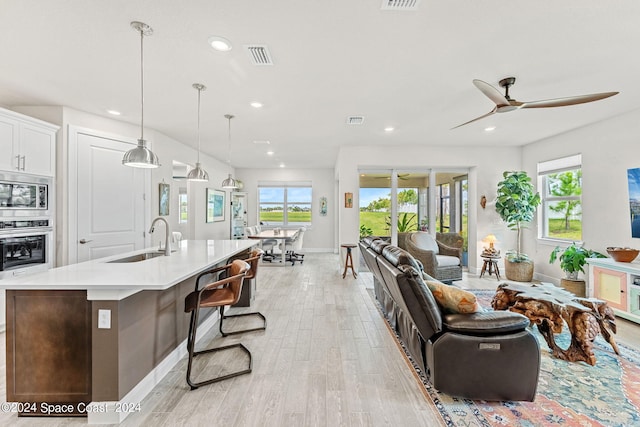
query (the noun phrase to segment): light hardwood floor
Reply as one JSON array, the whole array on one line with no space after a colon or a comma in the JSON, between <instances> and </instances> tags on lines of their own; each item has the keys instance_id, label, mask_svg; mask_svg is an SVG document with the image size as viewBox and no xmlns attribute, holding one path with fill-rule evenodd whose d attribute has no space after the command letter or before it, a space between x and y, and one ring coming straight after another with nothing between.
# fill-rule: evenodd
<instances>
[{"instance_id":1,"label":"light hardwood floor","mask_svg":"<svg viewBox=\"0 0 640 427\"><path fill-rule=\"evenodd\" d=\"M356 280L351 275L342 280L342 268L337 255L308 253L303 264L285 267L265 266L259 269L256 299L247 311L260 310L268 319L268 330L224 338L211 334L209 341L216 346L241 341L253 352L253 373L190 391L185 381L186 359L181 361L141 403L141 412L130 415L120 426L171 426L176 425L201 426L437 426L443 424L434 407L424 396L404 358L388 331L371 298L372 277L370 273L360 274ZM86 424L86 419L60 418L19 418L14 414L0 413L0 425L33 426L73 426ZM209 360L205 368L198 363L195 368L214 375L225 366L232 366L246 362L240 354L226 354ZM4 335L0 355L2 393L5 397Z\"/></svg>"}]
</instances>

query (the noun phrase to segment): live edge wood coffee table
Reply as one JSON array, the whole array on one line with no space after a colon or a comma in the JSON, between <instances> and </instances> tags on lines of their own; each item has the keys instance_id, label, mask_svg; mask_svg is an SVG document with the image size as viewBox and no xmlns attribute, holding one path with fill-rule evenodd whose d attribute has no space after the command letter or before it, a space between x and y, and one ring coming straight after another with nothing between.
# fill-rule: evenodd
<instances>
[{"instance_id":1,"label":"live edge wood coffee table","mask_svg":"<svg viewBox=\"0 0 640 427\"><path fill-rule=\"evenodd\" d=\"M536 324L538 329L545 339L554 356L563 360L572 361L583 361L593 366L597 362L593 350L593 342L599 333L609 342L616 354L620 354L612 333L616 333L615 316L604 300L578 297L563 289L550 284L524 284L504 283L499 285L491 303L494 310L508 310L523 314ZM565 321L571 334L571 345L566 349L560 348L555 341L554 334L560 333Z\"/></svg>"}]
</instances>

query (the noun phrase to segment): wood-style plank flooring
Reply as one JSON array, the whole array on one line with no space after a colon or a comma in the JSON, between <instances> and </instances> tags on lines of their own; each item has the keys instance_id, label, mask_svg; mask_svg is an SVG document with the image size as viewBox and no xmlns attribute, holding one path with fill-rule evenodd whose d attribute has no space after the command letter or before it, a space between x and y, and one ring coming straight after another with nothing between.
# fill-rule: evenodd
<instances>
[{"instance_id":1,"label":"wood-style plank flooring","mask_svg":"<svg viewBox=\"0 0 640 427\"><path fill-rule=\"evenodd\" d=\"M437 426L443 424L431 402L425 398L412 372L388 331L371 298L372 277L370 273L361 273L356 280L350 275L342 279L342 267L336 254L308 253L303 264L285 267L265 266L259 268L256 298L250 308L233 310L260 311L268 318L267 331L247 333L223 339L213 331L206 340L216 346L239 341L246 345L253 353L253 373L190 391L185 381L186 359L182 360L141 403L141 412L130 415L121 426L375 426ZM0 413L0 425L31 426L67 426L86 425L86 419L62 418L19 418L14 414ZM214 375L228 367L240 366L247 360L239 353L229 352L195 364L195 370L203 375ZM1 336L0 360L2 397L6 396L5 389L5 338ZM225 329L250 324L252 320L225 321Z\"/></svg>"}]
</instances>

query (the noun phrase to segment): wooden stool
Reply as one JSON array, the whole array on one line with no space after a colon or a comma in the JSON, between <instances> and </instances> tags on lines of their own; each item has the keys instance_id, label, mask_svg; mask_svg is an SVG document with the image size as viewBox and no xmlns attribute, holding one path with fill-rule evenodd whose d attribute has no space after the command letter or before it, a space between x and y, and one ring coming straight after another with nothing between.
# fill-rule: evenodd
<instances>
[{"instance_id":1,"label":"wooden stool","mask_svg":"<svg viewBox=\"0 0 640 427\"><path fill-rule=\"evenodd\" d=\"M342 244L341 246L342 248L346 248L347 252L346 251L345 265L342 277L345 278L347 273L348 268L351 268L354 278L357 278L357 275L354 269L351 249L357 247L357 245L353 244Z\"/></svg>"},{"instance_id":2,"label":"wooden stool","mask_svg":"<svg viewBox=\"0 0 640 427\"><path fill-rule=\"evenodd\" d=\"M484 262L483 265L480 276L481 279L485 273L488 269L488 274L491 275L495 273L497 280L500 280L500 274L496 259L500 259L500 257L483 257L482 258Z\"/></svg>"}]
</instances>

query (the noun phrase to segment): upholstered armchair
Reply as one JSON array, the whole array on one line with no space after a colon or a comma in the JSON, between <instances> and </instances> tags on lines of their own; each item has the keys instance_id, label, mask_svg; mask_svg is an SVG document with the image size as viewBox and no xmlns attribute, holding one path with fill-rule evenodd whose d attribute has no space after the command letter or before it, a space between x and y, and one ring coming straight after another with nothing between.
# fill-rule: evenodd
<instances>
[{"instance_id":1,"label":"upholstered armchair","mask_svg":"<svg viewBox=\"0 0 640 427\"><path fill-rule=\"evenodd\" d=\"M406 241L406 250L423 264L424 270L427 274L436 279L446 283L450 283L455 280L460 280L462 277L462 244L458 247L452 247L434 239L429 233L423 232L415 232L410 234ZM437 233L449 235L453 233ZM460 241L463 239L459 235Z\"/></svg>"}]
</instances>

